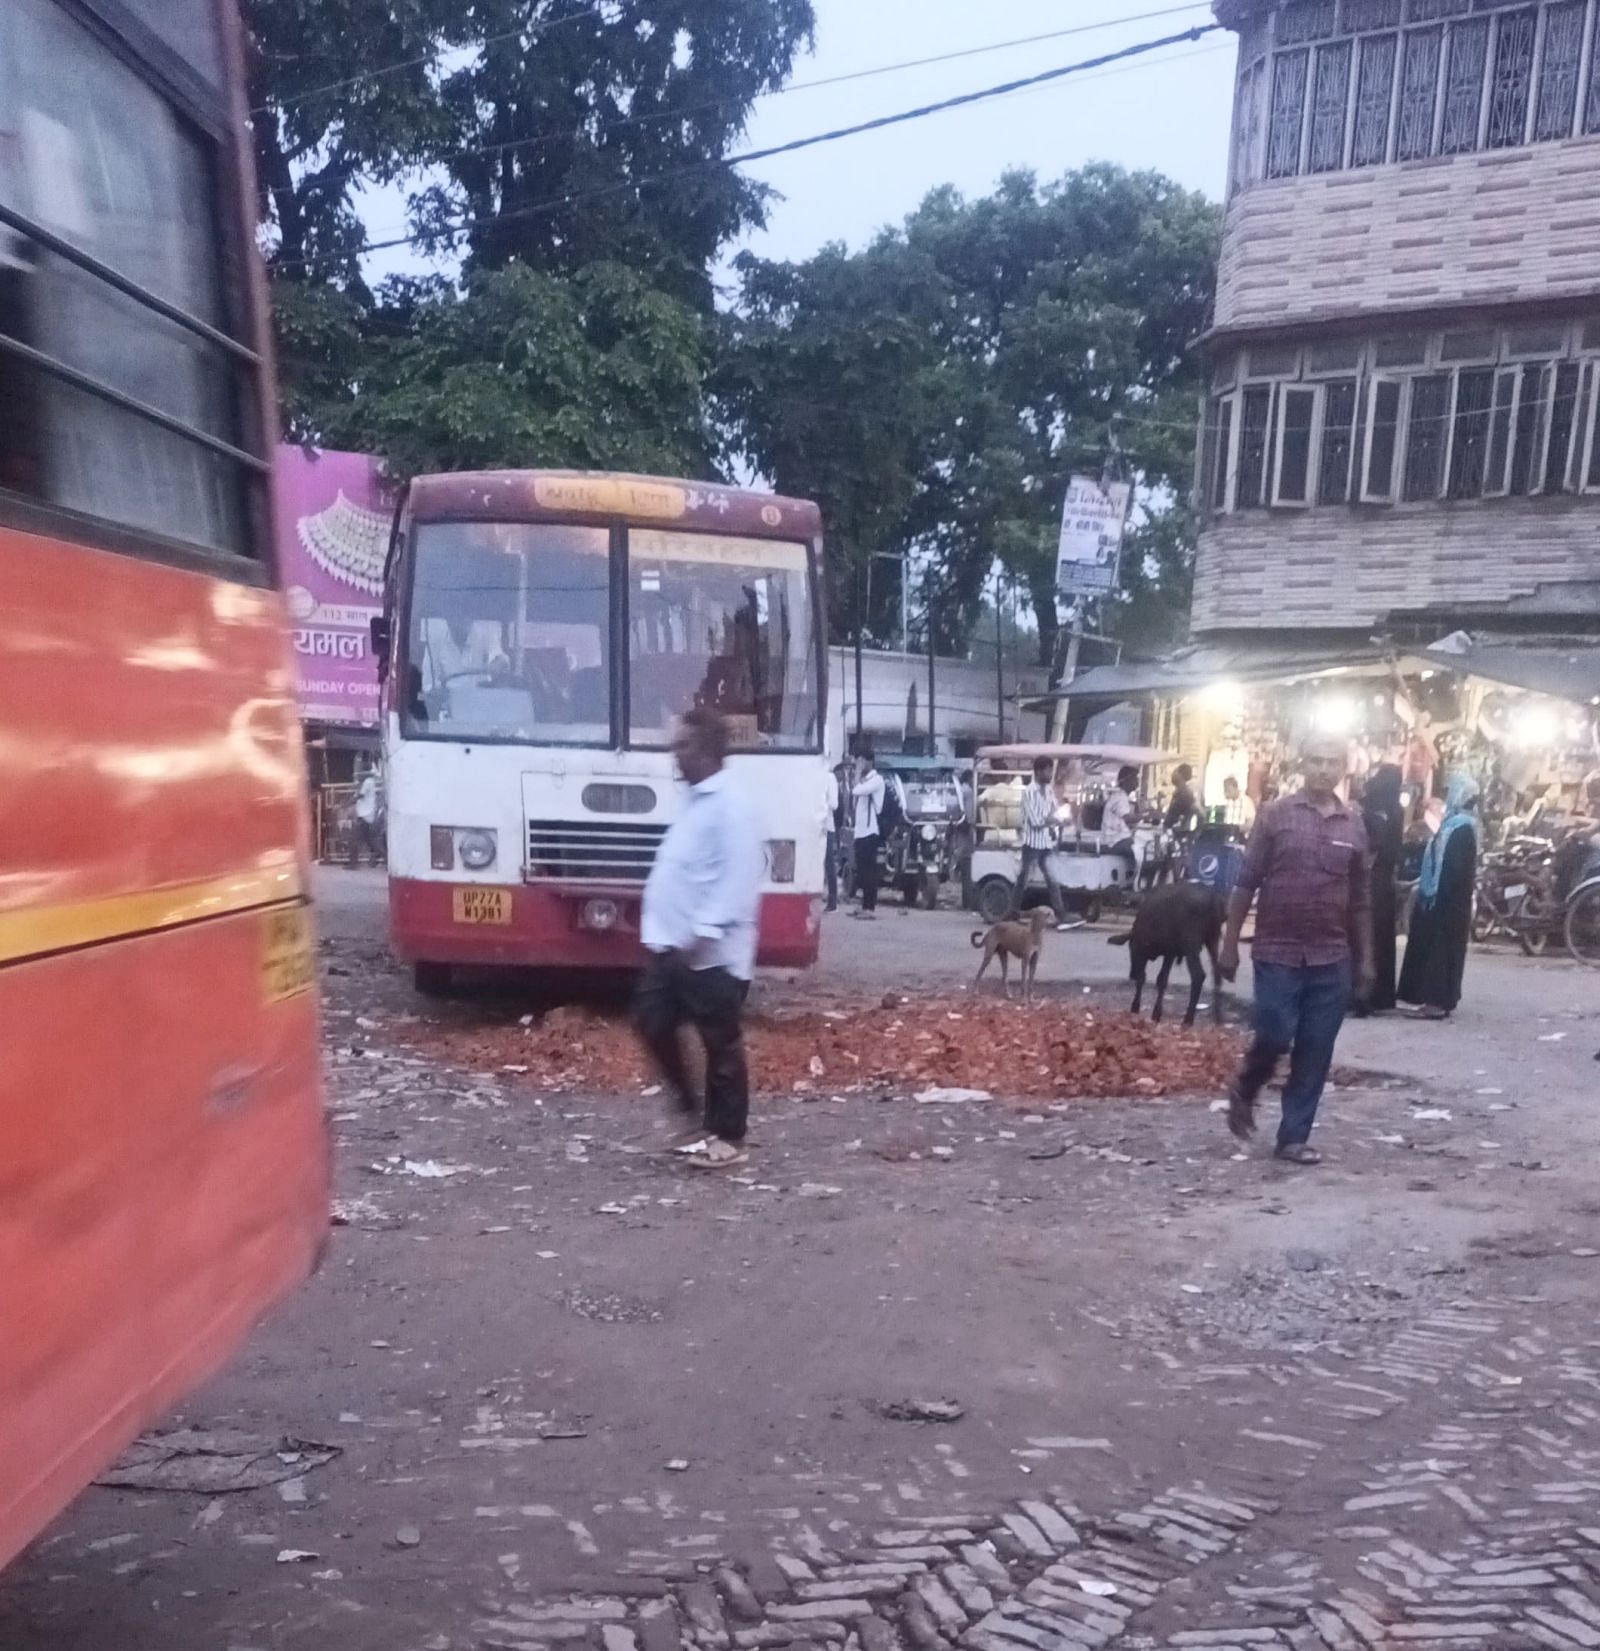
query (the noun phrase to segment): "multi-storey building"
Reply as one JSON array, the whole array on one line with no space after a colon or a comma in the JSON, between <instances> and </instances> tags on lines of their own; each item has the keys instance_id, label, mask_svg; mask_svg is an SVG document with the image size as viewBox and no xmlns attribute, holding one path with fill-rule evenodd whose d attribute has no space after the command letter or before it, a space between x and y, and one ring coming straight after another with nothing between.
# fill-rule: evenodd
<instances>
[{"instance_id":1,"label":"multi-storey building","mask_svg":"<svg viewBox=\"0 0 1600 1651\"><path fill-rule=\"evenodd\" d=\"M1287 631L1412 640L1490 618L1561 616L1564 628L1600 626L1600 0L1216 0L1217 17L1239 35L1237 100L1214 326L1204 341L1212 378L1199 468L1207 518L1199 543L1193 629L1202 640Z\"/></svg>"}]
</instances>

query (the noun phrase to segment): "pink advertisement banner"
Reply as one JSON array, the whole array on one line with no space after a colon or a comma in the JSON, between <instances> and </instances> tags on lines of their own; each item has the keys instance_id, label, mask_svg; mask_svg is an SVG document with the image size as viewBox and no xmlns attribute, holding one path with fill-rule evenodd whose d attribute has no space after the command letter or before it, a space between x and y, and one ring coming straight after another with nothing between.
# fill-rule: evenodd
<instances>
[{"instance_id":1,"label":"pink advertisement banner","mask_svg":"<svg viewBox=\"0 0 1600 1651\"><path fill-rule=\"evenodd\" d=\"M363 454L284 446L279 447L275 472L280 566L291 623L303 720L375 729L379 722L379 684L370 639L370 619L381 611L383 573L393 508L376 458Z\"/></svg>"}]
</instances>

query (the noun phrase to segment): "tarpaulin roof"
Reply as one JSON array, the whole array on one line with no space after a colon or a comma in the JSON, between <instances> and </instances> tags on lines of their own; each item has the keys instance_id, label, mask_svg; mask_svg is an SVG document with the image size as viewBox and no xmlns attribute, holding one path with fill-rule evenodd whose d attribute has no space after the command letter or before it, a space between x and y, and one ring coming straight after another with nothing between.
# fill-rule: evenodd
<instances>
[{"instance_id":1,"label":"tarpaulin roof","mask_svg":"<svg viewBox=\"0 0 1600 1651\"><path fill-rule=\"evenodd\" d=\"M1315 676L1383 661L1387 650L1376 643L1320 644L1308 648L1199 645L1180 650L1164 659L1094 667L1080 673L1070 684L1024 702L1030 706L1042 706L1064 697L1076 700L1091 698L1117 699L1151 693L1182 696L1221 681L1256 682Z\"/></svg>"},{"instance_id":2,"label":"tarpaulin roof","mask_svg":"<svg viewBox=\"0 0 1600 1651\"><path fill-rule=\"evenodd\" d=\"M1600 703L1600 639L1509 639L1458 632L1425 649L1419 656L1435 667L1474 675L1521 689L1584 704Z\"/></svg>"}]
</instances>

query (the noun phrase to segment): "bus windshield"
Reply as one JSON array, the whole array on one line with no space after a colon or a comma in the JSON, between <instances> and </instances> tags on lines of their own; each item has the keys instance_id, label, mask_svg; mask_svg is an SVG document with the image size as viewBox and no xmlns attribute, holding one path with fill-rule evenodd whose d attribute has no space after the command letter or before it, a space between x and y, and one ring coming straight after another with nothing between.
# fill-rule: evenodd
<instances>
[{"instance_id":1,"label":"bus windshield","mask_svg":"<svg viewBox=\"0 0 1600 1651\"><path fill-rule=\"evenodd\" d=\"M817 750L820 743L816 638L808 548L802 543L639 528L629 531L627 589L612 593L609 529L560 523L421 523L416 532L407 640L408 690L403 721L407 734L466 740L610 746L614 724L621 722L632 747L666 748L675 718L693 705L714 707L729 720L731 746L739 750ZM627 715L613 716L612 597L626 602Z\"/></svg>"}]
</instances>

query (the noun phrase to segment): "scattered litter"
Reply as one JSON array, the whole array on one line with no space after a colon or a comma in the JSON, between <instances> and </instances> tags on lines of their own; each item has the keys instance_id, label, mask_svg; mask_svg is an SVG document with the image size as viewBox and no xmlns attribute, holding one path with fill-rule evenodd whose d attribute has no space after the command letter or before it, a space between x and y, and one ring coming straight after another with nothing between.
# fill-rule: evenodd
<instances>
[{"instance_id":1,"label":"scattered litter","mask_svg":"<svg viewBox=\"0 0 1600 1651\"><path fill-rule=\"evenodd\" d=\"M1565 1031L1539 1035L1538 1041L1545 1042L1551 1042L1564 1041L1568 1035Z\"/></svg>"},{"instance_id":2,"label":"scattered litter","mask_svg":"<svg viewBox=\"0 0 1600 1651\"><path fill-rule=\"evenodd\" d=\"M642 1098L653 1098L660 1095L663 1091L663 1086L660 1084L654 1084L644 1088L641 1092Z\"/></svg>"},{"instance_id":3,"label":"scattered litter","mask_svg":"<svg viewBox=\"0 0 1600 1651\"><path fill-rule=\"evenodd\" d=\"M687 1459L681 1458L673 1458L665 1463L666 1470L673 1472L687 1472L690 1465Z\"/></svg>"},{"instance_id":4,"label":"scattered litter","mask_svg":"<svg viewBox=\"0 0 1600 1651\"><path fill-rule=\"evenodd\" d=\"M279 1483L278 1490L279 1499L287 1504L303 1504L308 1500L304 1477L296 1477Z\"/></svg>"},{"instance_id":5,"label":"scattered litter","mask_svg":"<svg viewBox=\"0 0 1600 1651\"><path fill-rule=\"evenodd\" d=\"M395 1546L406 1549L418 1547L422 1541L422 1535L420 1529L413 1525L403 1525L397 1529L393 1540Z\"/></svg>"},{"instance_id":6,"label":"scattered litter","mask_svg":"<svg viewBox=\"0 0 1600 1651\"><path fill-rule=\"evenodd\" d=\"M910 1422L951 1423L961 1420L965 1413L964 1406L952 1399L911 1399L884 1401L875 1408L885 1420Z\"/></svg>"},{"instance_id":7,"label":"scattered litter","mask_svg":"<svg viewBox=\"0 0 1600 1651\"><path fill-rule=\"evenodd\" d=\"M1199 1296L1205 1293L1203 1287L1192 1284L1184 1284L1179 1287L1183 1293Z\"/></svg>"},{"instance_id":8,"label":"scattered litter","mask_svg":"<svg viewBox=\"0 0 1600 1651\"><path fill-rule=\"evenodd\" d=\"M1477 1089L1475 1093L1481 1096L1500 1096L1504 1094L1504 1090L1496 1087L1486 1087Z\"/></svg>"},{"instance_id":9,"label":"scattered litter","mask_svg":"<svg viewBox=\"0 0 1600 1651\"><path fill-rule=\"evenodd\" d=\"M344 1573L336 1568L330 1568L312 1573L313 1579L325 1582L332 1582L343 1581Z\"/></svg>"},{"instance_id":10,"label":"scattered litter","mask_svg":"<svg viewBox=\"0 0 1600 1651\"><path fill-rule=\"evenodd\" d=\"M421 1179L447 1179L467 1172L464 1167L451 1165L432 1160L416 1160L402 1159L400 1166L400 1172Z\"/></svg>"},{"instance_id":11,"label":"scattered litter","mask_svg":"<svg viewBox=\"0 0 1600 1651\"><path fill-rule=\"evenodd\" d=\"M1422 1108L1411 1111L1411 1117L1413 1121L1452 1121L1453 1115L1449 1109L1443 1108Z\"/></svg>"},{"instance_id":12,"label":"scattered litter","mask_svg":"<svg viewBox=\"0 0 1600 1651\"><path fill-rule=\"evenodd\" d=\"M101 1486L146 1491L170 1491L207 1495L259 1489L297 1479L335 1459L341 1453L336 1447L227 1429L208 1430L182 1429L141 1438L95 1482Z\"/></svg>"},{"instance_id":13,"label":"scattered litter","mask_svg":"<svg viewBox=\"0 0 1600 1651\"><path fill-rule=\"evenodd\" d=\"M535 1252L536 1258L547 1261L559 1258L559 1252L544 1250Z\"/></svg>"},{"instance_id":14,"label":"scattered litter","mask_svg":"<svg viewBox=\"0 0 1600 1651\"><path fill-rule=\"evenodd\" d=\"M1056 1144L1031 1151L1026 1156L1032 1161L1050 1161L1064 1156L1068 1150L1067 1144Z\"/></svg>"},{"instance_id":15,"label":"scattered litter","mask_svg":"<svg viewBox=\"0 0 1600 1651\"><path fill-rule=\"evenodd\" d=\"M1573 1257L1587 1259L1600 1257L1600 1250L1588 1247L1572 1248L1569 1252Z\"/></svg>"},{"instance_id":16,"label":"scattered litter","mask_svg":"<svg viewBox=\"0 0 1600 1651\"><path fill-rule=\"evenodd\" d=\"M611 1215L625 1215L629 1213L627 1206L614 1202L610 1202L597 1208L596 1213Z\"/></svg>"},{"instance_id":17,"label":"scattered litter","mask_svg":"<svg viewBox=\"0 0 1600 1651\"><path fill-rule=\"evenodd\" d=\"M953 1159L955 1155L953 1148L946 1146L935 1146L930 1149L933 1157L945 1160Z\"/></svg>"},{"instance_id":18,"label":"scattered litter","mask_svg":"<svg viewBox=\"0 0 1600 1651\"><path fill-rule=\"evenodd\" d=\"M799 1196L814 1199L825 1199L840 1196L844 1190L840 1187L812 1182L805 1182L798 1189Z\"/></svg>"},{"instance_id":19,"label":"scattered litter","mask_svg":"<svg viewBox=\"0 0 1600 1651\"><path fill-rule=\"evenodd\" d=\"M536 1432L540 1438L548 1441L579 1440L589 1437L587 1429L577 1422L561 1422L557 1421L538 1425Z\"/></svg>"},{"instance_id":20,"label":"scattered litter","mask_svg":"<svg viewBox=\"0 0 1600 1651\"><path fill-rule=\"evenodd\" d=\"M1090 1578L1082 1578L1079 1583L1081 1590L1095 1597L1106 1598L1115 1596L1118 1591L1117 1586L1111 1582Z\"/></svg>"},{"instance_id":21,"label":"scattered litter","mask_svg":"<svg viewBox=\"0 0 1600 1651\"><path fill-rule=\"evenodd\" d=\"M954 1087L932 1086L917 1092L914 1099L921 1104L953 1104L990 1101L993 1097L988 1091Z\"/></svg>"},{"instance_id":22,"label":"scattered litter","mask_svg":"<svg viewBox=\"0 0 1600 1651\"><path fill-rule=\"evenodd\" d=\"M319 1561L322 1556L314 1551L291 1548L286 1548L279 1551L276 1556L276 1563L281 1564L309 1563Z\"/></svg>"}]
</instances>

